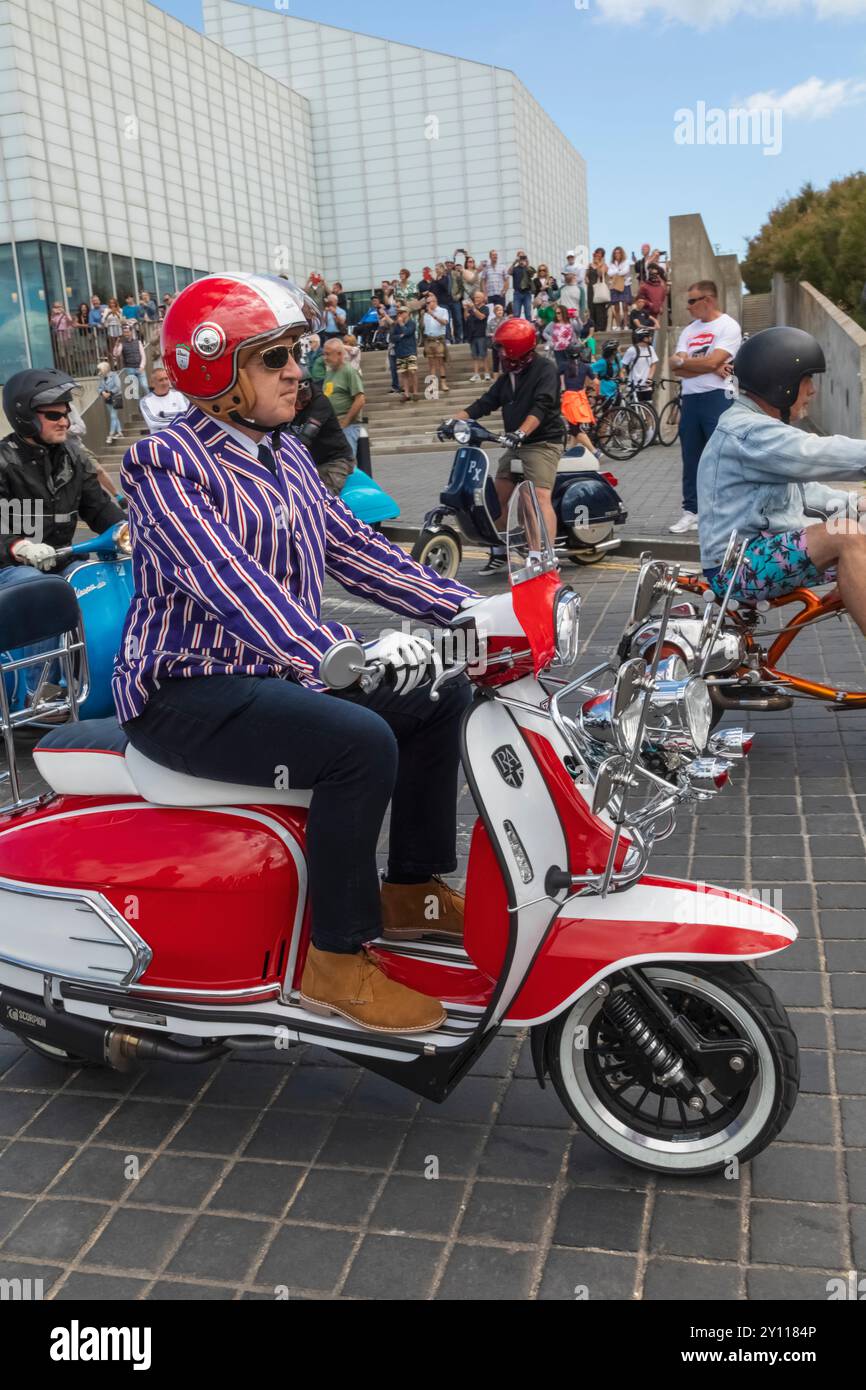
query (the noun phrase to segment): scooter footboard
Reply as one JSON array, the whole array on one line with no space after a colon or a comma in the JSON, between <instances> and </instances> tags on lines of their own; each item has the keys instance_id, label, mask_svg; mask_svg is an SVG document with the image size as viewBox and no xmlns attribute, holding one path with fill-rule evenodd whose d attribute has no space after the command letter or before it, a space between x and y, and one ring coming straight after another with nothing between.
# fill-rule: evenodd
<instances>
[{"instance_id":1,"label":"scooter footboard","mask_svg":"<svg viewBox=\"0 0 866 1390\"><path fill-rule=\"evenodd\" d=\"M797 929L780 911L755 897L699 882L646 876L625 892L602 897L575 898L564 905L522 988L507 1011L508 1025L533 1025L549 1021L606 976L624 968L652 961L738 961L760 958L785 949L797 938Z\"/></svg>"}]
</instances>

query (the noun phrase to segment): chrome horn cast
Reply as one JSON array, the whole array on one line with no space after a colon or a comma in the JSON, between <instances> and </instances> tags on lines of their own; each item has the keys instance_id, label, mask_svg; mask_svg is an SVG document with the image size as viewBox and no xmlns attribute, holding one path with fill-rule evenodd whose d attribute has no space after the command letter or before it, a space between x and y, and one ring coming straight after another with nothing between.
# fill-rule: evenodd
<instances>
[{"instance_id":1,"label":"chrome horn cast","mask_svg":"<svg viewBox=\"0 0 866 1390\"><path fill-rule=\"evenodd\" d=\"M626 887L644 872L654 842L672 833L679 804L707 799L727 783L733 761L748 754L753 736L737 729L710 736L711 701L707 685L679 655L662 657L678 590L679 566L668 566L644 556L630 614L629 627L641 624L661 601L661 616L653 621L652 659L632 658L619 665L612 688L598 691L590 682L615 667L608 661L558 689L550 698L550 716L575 758L587 771L592 783L592 811L606 818L614 830L604 871L564 877L560 886L603 895ZM564 713L563 704L576 694L585 697L575 716Z\"/></svg>"}]
</instances>

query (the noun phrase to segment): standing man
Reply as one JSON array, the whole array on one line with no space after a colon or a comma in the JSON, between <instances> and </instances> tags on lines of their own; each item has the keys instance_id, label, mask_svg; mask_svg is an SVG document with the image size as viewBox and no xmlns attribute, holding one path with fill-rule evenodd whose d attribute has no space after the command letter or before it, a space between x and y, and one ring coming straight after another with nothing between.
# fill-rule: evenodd
<instances>
[{"instance_id":1,"label":"standing man","mask_svg":"<svg viewBox=\"0 0 866 1390\"><path fill-rule=\"evenodd\" d=\"M447 364L446 336L450 320L448 311L444 305L439 305L436 294L432 292L426 296L422 318L422 326L424 350L427 361L428 377L435 377L438 391L448 393L449 389L446 378Z\"/></svg>"},{"instance_id":2,"label":"standing man","mask_svg":"<svg viewBox=\"0 0 866 1390\"><path fill-rule=\"evenodd\" d=\"M670 363L672 373L682 381L680 436L683 465L683 515L669 529L672 533L680 534L698 529L697 472L701 455L715 428L720 416L731 404L731 397L726 391L732 360L743 340L740 325L731 317L719 309L717 285L712 280L701 280L689 286L686 303L694 316L692 321L682 332Z\"/></svg>"},{"instance_id":3,"label":"standing man","mask_svg":"<svg viewBox=\"0 0 866 1390\"><path fill-rule=\"evenodd\" d=\"M364 385L360 373L345 363L345 348L340 338L331 338L324 345L323 352L326 368L322 387L325 397L329 400L351 448L353 456L357 458L357 445L360 432L360 415L365 403Z\"/></svg>"},{"instance_id":4,"label":"standing man","mask_svg":"<svg viewBox=\"0 0 866 1390\"><path fill-rule=\"evenodd\" d=\"M328 399L324 395L320 384L313 381L302 366L302 376L297 386L295 415L289 429L299 438L309 451L323 485L335 496L339 495L347 478L356 467L352 449Z\"/></svg>"},{"instance_id":5,"label":"standing man","mask_svg":"<svg viewBox=\"0 0 866 1390\"><path fill-rule=\"evenodd\" d=\"M149 391L146 372L146 354L144 344L135 334L132 323L126 322L123 327L122 333L113 356L113 365L121 369L125 384L130 381L135 383L134 389L130 394L132 399L139 399Z\"/></svg>"},{"instance_id":6,"label":"standing man","mask_svg":"<svg viewBox=\"0 0 866 1390\"><path fill-rule=\"evenodd\" d=\"M498 304L505 308L505 301L506 289L509 277L507 272L500 270L498 262L498 252L490 249L489 260L482 266L480 287L486 294L489 302L494 306Z\"/></svg>"},{"instance_id":7,"label":"standing man","mask_svg":"<svg viewBox=\"0 0 866 1390\"><path fill-rule=\"evenodd\" d=\"M342 338L346 331L347 321L346 313L340 308L335 294L329 294L324 300L323 321L323 326L320 332L320 338L323 343L334 337Z\"/></svg>"},{"instance_id":8,"label":"standing man","mask_svg":"<svg viewBox=\"0 0 866 1390\"><path fill-rule=\"evenodd\" d=\"M507 273L511 277L513 289L513 313L515 317L524 317L531 322L532 316L533 283L536 273L536 269L530 265L527 254L524 250L519 250Z\"/></svg>"},{"instance_id":9,"label":"standing man","mask_svg":"<svg viewBox=\"0 0 866 1390\"><path fill-rule=\"evenodd\" d=\"M149 432L153 433L168 428L177 417L185 413L189 407L189 402L183 393L172 388L169 376L163 367L156 367L151 376L150 391L140 402L140 411Z\"/></svg>"},{"instance_id":10,"label":"standing man","mask_svg":"<svg viewBox=\"0 0 866 1390\"><path fill-rule=\"evenodd\" d=\"M565 428L560 409L560 377L557 365L551 357L536 351L535 327L524 319L512 317L503 321L494 333L494 343L499 353L502 370L489 389L465 410L458 413L441 427L442 437L452 437L454 420L465 419L476 420L501 409L508 444L498 461L495 486L501 509L500 521L504 523L509 500L516 484L524 479L534 483L543 518L552 541L556 535L556 520L551 501L551 494L565 439ZM497 546L481 573L491 573L506 566L506 558Z\"/></svg>"}]
</instances>

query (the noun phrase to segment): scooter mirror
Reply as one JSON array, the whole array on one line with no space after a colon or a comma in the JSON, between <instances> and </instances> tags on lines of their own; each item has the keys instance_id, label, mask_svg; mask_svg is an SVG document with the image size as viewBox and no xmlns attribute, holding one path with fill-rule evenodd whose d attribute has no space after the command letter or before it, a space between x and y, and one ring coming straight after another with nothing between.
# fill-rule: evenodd
<instances>
[{"instance_id":1,"label":"scooter mirror","mask_svg":"<svg viewBox=\"0 0 866 1390\"><path fill-rule=\"evenodd\" d=\"M737 531L735 530L731 532L729 540L720 568L720 572L725 573L732 567L737 557L740 546L740 541Z\"/></svg>"},{"instance_id":2,"label":"scooter mirror","mask_svg":"<svg viewBox=\"0 0 866 1390\"><path fill-rule=\"evenodd\" d=\"M622 665L618 671L614 692L612 713L615 720L621 719L641 692L642 684L647 669L645 661L640 658L633 658Z\"/></svg>"},{"instance_id":3,"label":"scooter mirror","mask_svg":"<svg viewBox=\"0 0 866 1390\"><path fill-rule=\"evenodd\" d=\"M636 585L629 625L641 622L651 613L656 599L660 593L664 578L664 566L658 562L649 560L642 565Z\"/></svg>"},{"instance_id":4,"label":"scooter mirror","mask_svg":"<svg viewBox=\"0 0 866 1390\"><path fill-rule=\"evenodd\" d=\"M361 643L347 639L336 643L326 652L319 665L319 677L327 687L337 690L345 689L354 684L365 665L365 653Z\"/></svg>"},{"instance_id":5,"label":"scooter mirror","mask_svg":"<svg viewBox=\"0 0 866 1390\"><path fill-rule=\"evenodd\" d=\"M623 755L615 754L604 760L598 768L592 802L592 811L595 816L607 810L621 791L628 761Z\"/></svg>"}]
</instances>

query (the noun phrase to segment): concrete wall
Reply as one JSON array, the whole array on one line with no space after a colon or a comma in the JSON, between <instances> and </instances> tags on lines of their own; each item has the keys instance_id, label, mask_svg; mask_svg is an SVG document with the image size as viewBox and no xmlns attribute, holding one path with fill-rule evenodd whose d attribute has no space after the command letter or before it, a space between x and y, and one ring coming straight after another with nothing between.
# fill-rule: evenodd
<instances>
[{"instance_id":1,"label":"concrete wall","mask_svg":"<svg viewBox=\"0 0 866 1390\"><path fill-rule=\"evenodd\" d=\"M742 284L737 257L733 254L717 256L709 239L702 217L696 213L674 216L669 219L671 278L672 327L682 329L690 320L686 300L689 285L701 279L709 279L717 284L719 291L719 307L740 322L742 315Z\"/></svg>"},{"instance_id":2,"label":"concrete wall","mask_svg":"<svg viewBox=\"0 0 866 1390\"><path fill-rule=\"evenodd\" d=\"M737 256L733 253L715 257L719 272L717 280L720 288L720 306L727 313L741 323L743 310L743 284Z\"/></svg>"},{"instance_id":3,"label":"concrete wall","mask_svg":"<svg viewBox=\"0 0 866 1390\"><path fill-rule=\"evenodd\" d=\"M793 283L776 274L773 281L774 323L798 327L812 334L823 347L827 363L827 371L820 383L818 396L809 415L823 433L836 433L866 439L866 331L807 282Z\"/></svg>"}]
</instances>

